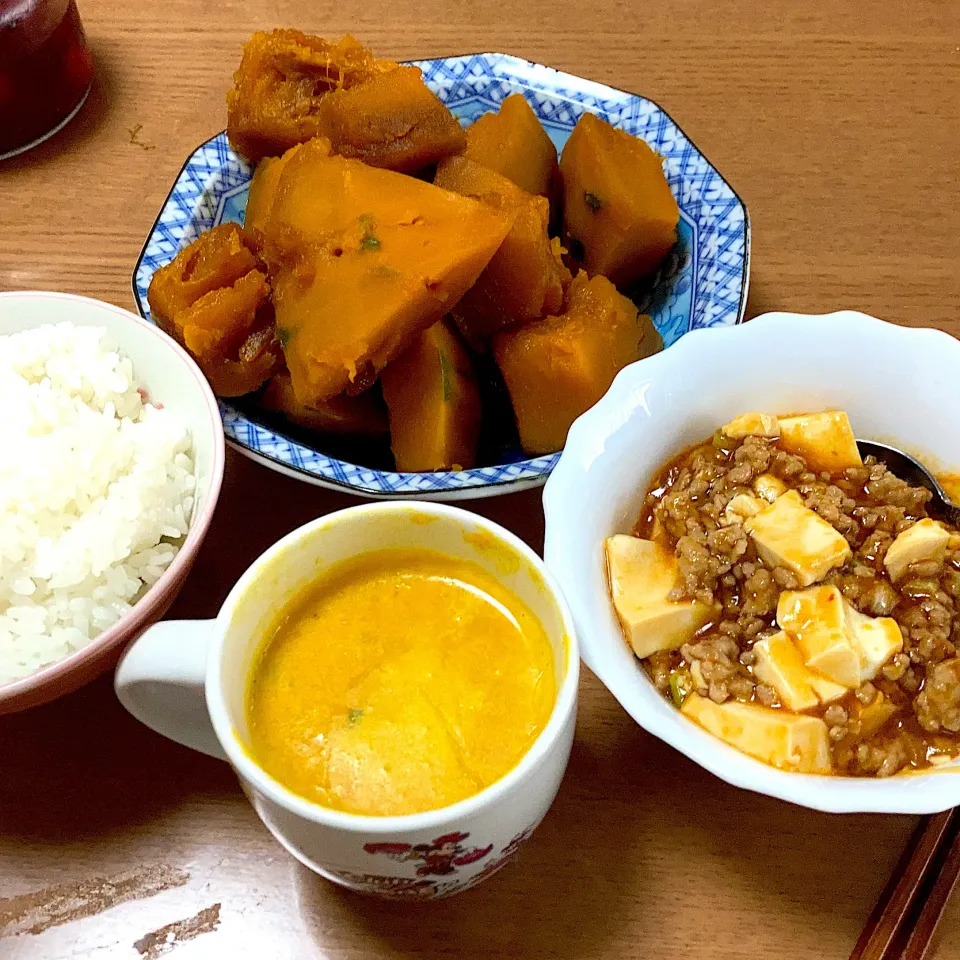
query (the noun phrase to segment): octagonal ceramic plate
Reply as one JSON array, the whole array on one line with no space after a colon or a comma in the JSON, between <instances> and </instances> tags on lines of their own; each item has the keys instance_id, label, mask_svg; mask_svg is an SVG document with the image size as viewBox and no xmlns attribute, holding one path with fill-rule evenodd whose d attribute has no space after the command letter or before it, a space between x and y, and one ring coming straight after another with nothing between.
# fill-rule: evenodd
<instances>
[{"instance_id":1,"label":"octagonal ceramic plate","mask_svg":"<svg viewBox=\"0 0 960 960\"><path fill-rule=\"evenodd\" d=\"M668 346L692 329L737 324L743 317L748 287L750 230L746 208L737 194L666 113L649 100L504 54L482 54L418 62L426 82L465 125L497 107L506 96L520 91L527 99L560 150L582 113L590 111L645 141L664 157L666 174L681 211L677 245L638 303L652 318ZM354 443L302 431L264 412L244 398L219 403L227 441L247 455L273 469L322 486L349 490L362 496L454 499L490 496L543 484L560 454L525 459L518 443L509 410L494 370L486 377L481 369L481 386L492 400L495 427L481 441L480 467L456 472L404 473L394 472L388 450L370 442ZM152 274L201 233L226 220L242 223L252 169L229 148L225 132L199 146L183 167L147 239L133 276L134 295L141 314L151 320L146 294Z\"/></svg>"}]
</instances>

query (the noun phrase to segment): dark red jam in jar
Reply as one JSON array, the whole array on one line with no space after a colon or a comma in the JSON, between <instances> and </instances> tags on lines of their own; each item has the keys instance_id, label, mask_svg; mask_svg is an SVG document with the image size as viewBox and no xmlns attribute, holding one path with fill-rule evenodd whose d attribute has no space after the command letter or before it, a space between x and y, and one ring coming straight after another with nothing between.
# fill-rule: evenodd
<instances>
[{"instance_id":1,"label":"dark red jam in jar","mask_svg":"<svg viewBox=\"0 0 960 960\"><path fill-rule=\"evenodd\" d=\"M0 159L22 151L45 139L70 120L82 104L89 90L92 74L92 61L85 39L75 0L0 0Z\"/></svg>"}]
</instances>

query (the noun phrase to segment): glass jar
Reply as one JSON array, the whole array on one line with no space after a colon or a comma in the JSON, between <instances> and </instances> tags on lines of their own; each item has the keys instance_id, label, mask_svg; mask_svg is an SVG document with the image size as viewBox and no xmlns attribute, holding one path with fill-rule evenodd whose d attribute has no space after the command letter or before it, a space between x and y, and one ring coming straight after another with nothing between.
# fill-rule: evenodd
<instances>
[{"instance_id":1,"label":"glass jar","mask_svg":"<svg viewBox=\"0 0 960 960\"><path fill-rule=\"evenodd\" d=\"M75 0L0 0L0 160L26 150L53 135L79 111L89 91L92 77L92 60L85 39Z\"/></svg>"}]
</instances>

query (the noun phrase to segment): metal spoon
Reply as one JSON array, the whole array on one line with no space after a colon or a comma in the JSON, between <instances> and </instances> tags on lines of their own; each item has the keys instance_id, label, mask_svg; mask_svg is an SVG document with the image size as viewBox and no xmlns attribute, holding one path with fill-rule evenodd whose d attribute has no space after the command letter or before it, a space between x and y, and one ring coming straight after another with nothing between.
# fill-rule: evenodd
<instances>
[{"instance_id":1,"label":"metal spoon","mask_svg":"<svg viewBox=\"0 0 960 960\"><path fill-rule=\"evenodd\" d=\"M926 466L910 455L898 449L876 442L857 439L857 446L862 457L873 456L898 477L913 486L923 486L932 492L933 497L927 505L927 509L931 516L955 526L960 526L960 508L952 502L934 476Z\"/></svg>"}]
</instances>

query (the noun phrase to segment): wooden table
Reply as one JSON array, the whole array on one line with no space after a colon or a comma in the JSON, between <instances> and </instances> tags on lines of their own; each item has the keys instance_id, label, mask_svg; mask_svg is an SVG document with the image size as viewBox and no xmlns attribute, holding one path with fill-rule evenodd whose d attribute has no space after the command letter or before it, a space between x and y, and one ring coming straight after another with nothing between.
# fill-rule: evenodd
<instances>
[{"instance_id":1,"label":"wooden table","mask_svg":"<svg viewBox=\"0 0 960 960\"><path fill-rule=\"evenodd\" d=\"M650 96L671 112L747 200L753 223L753 270L749 311L857 308L900 323L937 326L960 335L957 226L960 221L960 5L938 1L759 4L749 0L673 0L641 5L608 0L500 4L433 0L315 3L304 0L146 0L79 0L99 71L90 102L72 126L48 146L0 167L0 289L46 288L87 294L131 307L130 274L140 246L182 161L194 147L224 125L224 95L243 40L256 28L290 24L330 36L349 30L394 59L500 49ZM273 843L244 800L228 767L162 740L124 714L105 679L51 706L0 719L0 955L6 960L81 958L299 958L464 957L844 960L912 827L914 818L820 815L725 786L639 729L589 674L581 686L581 717L571 765L556 805L517 863L469 895L433 905L382 904L341 892L298 866ZM299 523L351 501L283 478L231 454L217 519L173 616L211 616L247 562ZM539 497L529 494L478 503L476 508L541 544ZM946 918L939 958L960 956L960 902Z\"/></svg>"}]
</instances>

